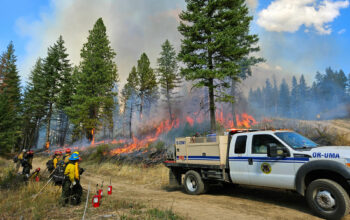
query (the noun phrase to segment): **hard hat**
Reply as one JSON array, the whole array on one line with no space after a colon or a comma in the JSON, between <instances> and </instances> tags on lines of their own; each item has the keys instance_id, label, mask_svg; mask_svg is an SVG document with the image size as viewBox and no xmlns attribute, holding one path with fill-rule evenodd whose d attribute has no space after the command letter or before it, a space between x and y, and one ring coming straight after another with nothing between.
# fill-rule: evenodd
<instances>
[{"instance_id":1,"label":"hard hat","mask_svg":"<svg viewBox=\"0 0 350 220\"><path fill-rule=\"evenodd\" d=\"M80 152L76 151L72 154L76 154L79 155L79 153Z\"/></svg>"},{"instance_id":2,"label":"hard hat","mask_svg":"<svg viewBox=\"0 0 350 220\"><path fill-rule=\"evenodd\" d=\"M79 155L75 153L74 153L70 156L69 160L70 160L74 161L79 160Z\"/></svg>"},{"instance_id":3,"label":"hard hat","mask_svg":"<svg viewBox=\"0 0 350 220\"><path fill-rule=\"evenodd\" d=\"M54 153L56 156L58 154L58 150L55 150Z\"/></svg>"},{"instance_id":4,"label":"hard hat","mask_svg":"<svg viewBox=\"0 0 350 220\"><path fill-rule=\"evenodd\" d=\"M40 167L35 170L36 172L40 172Z\"/></svg>"},{"instance_id":5,"label":"hard hat","mask_svg":"<svg viewBox=\"0 0 350 220\"><path fill-rule=\"evenodd\" d=\"M23 149L22 152L26 152L26 149Z\"/></svg>"},{"instance_id":6,"label":"hard hat","mask_svg":"<svg viewBox=\"0 0 350 220\"><path fill-rule=\"evenodd\" d=\"M64 151L67 153L71 153L71 149L69 148L68 148Z\"/></svg>"},{"instance_id":7,"label":"hard hat","mask_svg":"<svg viewBox=\"0 0 350 220\"><path fill-rule=\"evenodd\" d=\"M34 154L34 151L33 150L29 150L28 153L30 155Z\"/></svg>"},{"instance_id":8,"label":"hard hat","mask_svg":"<svg viewBox=\"0 0 350 220\"><path fill-rule=\"evenodd\" d=\"M57 155L58 153L58 155L62 155L62 151L58 151Z\"/></svg>"}]
</instances>

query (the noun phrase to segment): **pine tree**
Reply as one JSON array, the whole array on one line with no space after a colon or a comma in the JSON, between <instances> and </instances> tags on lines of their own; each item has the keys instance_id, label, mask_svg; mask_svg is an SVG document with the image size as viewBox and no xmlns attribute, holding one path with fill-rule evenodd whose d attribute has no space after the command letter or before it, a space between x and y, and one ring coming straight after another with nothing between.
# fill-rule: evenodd
<instances>
[{"instance_id":1,"label":"pine tree","mask_svg":"<svg viewBox=\"0 0 350 220\"><path fill-rule=\"evenodd\" d=\"M215 96L221 95L220 101L232 101L232 97L226 92L219 94L220 87L228 88L227 78L238 80L242 65L242 62L245 58L246 66L252 65L262 60L248 55L252 52L259 51L259 47L254 46L258 41L257 35L249 35L249 25L253 18L249 15L249 11L244 0L186 0L187 4L187 9L181 12L180 17L181 21L178 29L183 36L181 50L178 56L181 61L185 64L185 68L181 68L181 73L186 79L195 81L194 87L207 87L208 89L210 118L212 131L216 131L215 112Z\"/></svg>"},{"instance_id":2,"label":"pine tree","mask_svg":"<svg viewBox=\"0 0 350 220\"><path fill-rule=\"evenodd\" d=\"M273 76L273 82L272 95L273 105L273 109L274 115L277 115L278 108L277 105L278 107L278 102L279 96L277 82L275 76Z\"/></svg>"},{"instance_id":3,"label":"pine tree","mask_svg":"<svg viewBox=\"0 0 350 220\"><path fill-rule=\"evenodd\" d=\"M0 58L0 76L1 84L0 82L1 107L1 111L3 115L0 118L0 140L1 152L9 152L10 150L14 151L17 147L18 149L21 136L21 127L22 121L21 114L22 112L20 86L20 80L16 64L17 59L14 53L15 53L14 46L11 41L7 48L7 51L2 54Z\"/></svg>"},{"instance_id":4,"label":"pine tree","mask_svg":"<svg viewBox=\"0 0 350 220\"><path fill-rule=\"evenodd\" d=\"M177 71L178 69L175 50L167 39L162 45L162 50L160 54L161 55L158 59L158 70L160 77L159 83L162 89L162 94L164 94L166 99L167 108L168 108L170 122L173 120L173 114L172 107L175 97L174 98L176 88L179 87L179 83L181 82L181 78Z\"/></svg>"},{"instance_id":5,"label":"pine tree","mask_svg":"<svg viewBox=\"0 0 350 220\"><path fill-rule=\"evenodd\" d=\"M47 103L45 98L46 92L45 80L44 76L42 59L39 58L36 62L32 71L31 72L27 86L24 93L23 104L23 146L26 147L34 146L37 141L42 120L45 116L47 112Z\"/></svg>"},{"instance_id":6,"label":"pine tree","mask_svg":"<svg viewBox=\"0 0 350 220\"><path fill-rule=\"evenodd\" d=\"M69 126L69 121L68 116L64 108L71 106L72 102L72 97L75 90L74 80L72 75L73 69L68 59L68 54L66 53L66 49L63 44L64 44L62 37L60 36L58 43L60 53L61 57L60 56L61 61L60 61L62 69L60 73L60 82L59 86L60 90L58 94L57 100L58 120L58 142L59 146L64 146Z\"/></svg>"},{"instance_id":7,"label":"pine tree","mask_svg":"<svg viewBox=\"0 0 350 220\"><path fill-rule=\"evenodd\" d=\"M147 106L149 110L150 109L152 104L156 99L158 96L158 90L156 76L153 70L150 66L150 62L149 59L145 53L143 53L138 61L137 70L138 78L139 82L138 93L140 100L140 117L142 118L144 107Z\"/></svg>"},{"instance_id":8,"label":"pine tree","mask_svg":"<svg viewBox=\"0 0 350 220\"><path fill-rule=\"evenodd\" d=\"M279 111L280 115L284 117L288 117L289 116L290 102L290 97L288 84L286 82L284 78L280 86L279 101L280 110Z\"/></svg>"},{"instance_id":9,"label":"pine tree","mask_svg":"<svg viewBox=\"0 0 350 220\"><path fill-rule=\"evenodd\" d=\"M136 108L137 102L137 94L139 82L137 73L135 65L129 74L128 79L127 77L127 82L124 86L123 90L122 91L122 101L124 105L124 114L125 118L127 118L129 130L129 137L132 138L133 136L132 130L132 126L133 114Z\"/></svg>"},{"instance_id":10,"label":"pine tree","mask_svg":"<svg viewBox=\"0 0 350 220\"><path fill-rule=\"evenodd\" d=\"M292 117L299 117L300 113L299 105L300 103L300 93L299 86L297 80L295 76L293 76L292 81L291 98L290 102L291 106L291 111Z\"/></svg>"},{"instance_id":11,"label":"pine tree","mask_svg":"<svg viewBox=\"0 0 350 220\"><path fill-rule=\"evenodd\" d=\"M46 147L48 148L50 144L51 120L54 113L54 109L59 103L59 97L68 90L65 84L67 80L67 75L69 75L71 71L71 66L68 59L68 55L64 46L64 42L62 36L60 36L57 41L54 45L49 47L48 50L47 57L45 58L43 67L46 90L45 98L47 103L48 109L46 116Z\"/></svg>"},{"instance_id":12,"label":"pine tree","mask_svg":"<svg viewBox=\"0 0 350 220\"><path fill-rule=\"evenodd\" d=\"M102 18L99 18L94 25L93 29L89 31L89 36L81 51L81 61L79 69L75 75L77 85L76 86L76 92L73 96L72 106L66 108L71 118L72 123L75 125L75 134L79 133L83 133L91 142L94 136L94 132L97 132L102 122L110 128L113 127L113 110L115 93L113 90L115 84L118 80L117 67L114 61L116 54L111 47Z\"/></svg>"},{"instance_id":13,"label":"pine tree","mask_svg":"<svg viewBox=\"0 0 350 220\"><path fill-rule=\"evenodd\" d=\"M304 75L301 75L299 82L299 101L299 105L300 113L299 117L304 118L307 110L306 108L306 104L309 100L309 89L307 85L305 80Z\"/></svg>"},{"instance_id":14,"label":"pine tree","mask_svg":"<svg viewBox=\"0 0 350 220\"><path fill-rule=\"evenodd\" d=\"M273 89L271 83L269 79L266 79L265 84L265 86L262 91L262 100L263 114L266 115L271 115L271 114L273 107Z\"/></svg>"}]
</instances>

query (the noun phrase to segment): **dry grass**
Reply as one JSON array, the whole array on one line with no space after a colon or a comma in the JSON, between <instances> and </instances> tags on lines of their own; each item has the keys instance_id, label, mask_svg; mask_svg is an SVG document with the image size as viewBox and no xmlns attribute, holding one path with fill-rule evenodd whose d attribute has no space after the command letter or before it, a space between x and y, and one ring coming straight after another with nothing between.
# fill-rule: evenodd
<instances>
[{"instance_id":1,"label":"dry grass","mask_svg":"<svg viewBox=\"0 0 350 220\"><path fill-rule=\"evenodd\" d=\"M0 157L0 178L8 171L9 167L11 167L10 161L9 161L5 159Z\"/></svg>"},{"instance_id":2,"label":"dry grass","mask_svg":"<svg viewBox=\"0 0 350 220\"><path fill-rule=\"evenodd\" d=\"M83 214L87 191L85 188L81 205L77 206L73 206L69 205L65 207L59 206L59 199L61 195L61 187L49 183L40 195L33 201L33 196L36 195L47 181L43 178L42 182L29 182L28 184L19 186L12 189L0 190L1 199L0 202L0 219L77 219L81 219ZM146 202L137 201L137 197L125 198L121 198L118 196L107 196L103 198L100 208L93 208L91 204L92 190L91 188L88 204L88 210L86 214L86 219L99 219L103 218L112 219L164 219L175 220L184 218L177 215L169 209L160 209ZM167 178L168 170L162 165L146 168L141 165L120 165L105 163L98 165L92 163L83 167L90 171L91 175L99 174L112 175L126 179L129 181L141 184L151 184L159 187L167 184L168 180ZM3 173L11 172L13 166L6 168L11 162L0 158L0 171ZM42 166L47 160L47 158L41 157L35 157L36 164Z\"/></svg>"},{"instance_id":3,"label":"dry grass","mask_svg":"<svg viewBox=\"0 0 350 220\"><path fill-rule=\"evenodd\" d=\"M318 121L312 121L291 119L279 118L274 118L268 122L262 123L256 126L257 128L274 129L292 129L297 132L313 140L319 144L325 146L325 145L346 146L350 146L350 129L347 128L348 124L348 120L340 120Z\"/></svg>"},{"instance_id":4,"label":"dry grass","mask_svg":"<svg viewBox=\"0 0 350 220\"><path fill-rule=\"evenodd\" d=\"M25 219L45 219L45 216L55 216L54 210L58 208L58 199L60 195L60 190L59 188L49 184L46 188L44 193L40 194L33 202L33 196L38 193L40 189L44 186L44 182L30 182L26 185L22 186L15 189L7 190L2 190L1 193L2 197L7 199L0 199L0 218L7 219L19 219L22 217Z\"/></svg>"},{"instance_id":5,"label":"dry grass","mask_svg":"<svg viewBox=\"0 0 350 220\"><path fill-rule=\"evenodd\" d=\"M159 188L168 185L169 181L168 177L169 169L162 165L158 165L150 167L146 167L146 166L142 164L135 165L119 164L107 163L103 163L98 165L96 164L90 165L85 166L90 170L96 170L96 173L106 176L111 176L123 178L125 180L129 181L134 184L139 184L148 185Z\"/></svg>"}]
</instances>

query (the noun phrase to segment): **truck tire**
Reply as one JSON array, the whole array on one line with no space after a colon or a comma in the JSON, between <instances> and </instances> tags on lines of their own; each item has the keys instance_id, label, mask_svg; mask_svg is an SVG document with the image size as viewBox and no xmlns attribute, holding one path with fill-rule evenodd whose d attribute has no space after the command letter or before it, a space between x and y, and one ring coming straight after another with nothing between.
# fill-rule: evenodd
<instances>
[{"instance_id":1,"label":"truck tire","mask_svg":"<svg viewBox=\"0 0 350 220\"><path fill-rule=\"evenodd\" d=\"M205 183L203 181L199 173L193 170L189 170L191 171L186 172L184 180L184 184L186 192L189 194L194 195L198 195L206 192L207 187Z\"/></svg>"},{"instance_id":2,"label":"truck tire","mask_svg":"<svg viewBox=\"0 0 350 220\"><path fill-rule=\"evenodd\" d=\"M349 207L350 203L348 194L344 188L336 182L328 179L318 179L311 182L307 188L306 193L306 198L309 205L312 210L319 216L326 219L340 219L349 213Z\"/></svg>"}]
</instances>

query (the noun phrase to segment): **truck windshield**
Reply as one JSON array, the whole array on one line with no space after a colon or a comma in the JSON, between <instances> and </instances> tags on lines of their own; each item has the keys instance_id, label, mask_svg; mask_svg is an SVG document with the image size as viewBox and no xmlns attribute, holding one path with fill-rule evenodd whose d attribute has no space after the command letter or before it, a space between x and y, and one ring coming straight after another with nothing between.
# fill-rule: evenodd
<instances>
[{"instance_id":1,"label":"truck windshield","mask_svg":"<svg viewBox=\"0 0 350 220\"><path fill-rule=\"evenodd\" d=\"M312 141L305 137L297 133L293 132L276 132L275 134L282 140L287 144L295 149L301 149L317 147L318 145Z\"/></svg>"}]
</instances>

